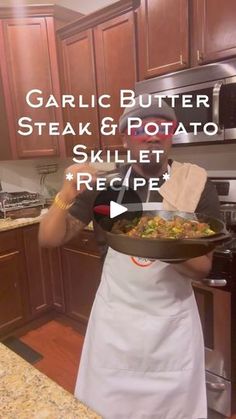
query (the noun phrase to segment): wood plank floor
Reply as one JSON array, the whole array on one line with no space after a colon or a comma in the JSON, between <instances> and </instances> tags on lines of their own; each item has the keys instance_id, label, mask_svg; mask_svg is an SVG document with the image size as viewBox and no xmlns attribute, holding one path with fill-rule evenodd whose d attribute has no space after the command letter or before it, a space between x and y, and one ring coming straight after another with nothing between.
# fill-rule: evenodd
<instances>
[{"instance_id":1,"label":"wood plank floor","mask_svg":"<svg viewBox=\"0 0 236 419\"><path fill-rule=\"evenodd\" d=\"M75 383L83 344L84 336L72 326L62 321L55 319L36 329L30 331L19 338L24 342L43 355L43 359L34 364L35 367L60 385L67 390L72 393L74 392Z\"/></svg>"},{"instance_id":2,"label":"wood plank floor","mask_svg":"<svg viewBox=\"0 0 236 419\"><path fill-rule=\"evenodd\" d=\"M62 317L57 319L51 320L47 323L39 327L28 332L19 338L31 347L42 354L44 358L33 365L39 370L70 392L73 393L84 339L85 327L79 327L72 321L66 320ZM219 415L214 412L209 413L208 419L225 419L224 416ZM236 419L235 415L230 419Z\"/></svg>"}]
</instances>

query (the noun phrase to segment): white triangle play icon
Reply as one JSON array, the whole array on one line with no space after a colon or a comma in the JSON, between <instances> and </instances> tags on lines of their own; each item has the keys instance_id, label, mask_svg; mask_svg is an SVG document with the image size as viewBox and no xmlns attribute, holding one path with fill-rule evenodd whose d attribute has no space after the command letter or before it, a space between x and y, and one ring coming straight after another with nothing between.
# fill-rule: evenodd
<instances>
[{"instance_id":1,"label":"white triangle play icon","mask_svg":"<svg viewBox=\"0 0 236 419\"><path fill-rule=\"evenodd\" d=\"M128 209L124 206L119 204L114 201L110 201L110 218L114 218L127 211Z\"/></svg>"}]
</instances>

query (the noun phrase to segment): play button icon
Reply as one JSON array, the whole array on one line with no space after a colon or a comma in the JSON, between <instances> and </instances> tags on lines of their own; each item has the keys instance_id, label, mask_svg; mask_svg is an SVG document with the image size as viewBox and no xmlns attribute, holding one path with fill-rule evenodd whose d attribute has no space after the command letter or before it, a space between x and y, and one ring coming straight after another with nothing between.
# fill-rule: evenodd
<instances>
[{"instance_id":1,"label":"play button icon","mask_svg":"<svg viewBox=\"0 0 236 419\"><path fill-rule=\"evenodd\" d=\"M114 218L128 211L127 207L121 205L114 201L111 201L110 204L110 218Z\"/></svg>"},{"instance_id":2,"label":"play button icon","mask_svg":"<svg viewBox=\"0 0 236 419\"><path fill-rule=\"evenodd\" d=\"M123 192L122 201L120 198L120 190L115 190L109 187L107 189L98 193L93 203L92 209L93 213L93 219L97 224L102 225L107 223L111 225L116 221L124 217L126 219L132 219L136 217L141 217L142 213L142 203L140 198L138 194L130 188L126 188Z\"/></svg>"}]
</instances>

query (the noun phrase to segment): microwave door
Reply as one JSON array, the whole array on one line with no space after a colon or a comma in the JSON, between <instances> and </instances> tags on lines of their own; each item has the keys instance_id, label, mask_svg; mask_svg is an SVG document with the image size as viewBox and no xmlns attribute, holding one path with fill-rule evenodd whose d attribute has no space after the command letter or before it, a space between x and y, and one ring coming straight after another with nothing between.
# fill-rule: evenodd
<instances>
[{"instance_id":1,"label":"microwave door","mask_svg":"<svg viewBox=\"0 0 236 419\"><path fill-rule=\"evenodd\" d=\"M223 83L223 81L218 81L213 83L206 83L192 87L186 91L186 88L178 90L179 97L176 101L175 111L177 116L178 122L182 123L187 133L176 133L173 138L173 144L177 145L185 143L187 144L206 143L211 143L217 141L224 141L224 131L220 125L220 94ZM192 108L182 107L183 100L183 95L191 95L192 99ZM199 98L206 98L207 102L203 103L199 101ZM168 103L172 101L167 99ZM212 123L215 124L213 129ZM195 127L193 123L197 123Z\"/></svg>"},{"instance_id":2,"label":"microwave door","mask_svg":"<svg viewBox=\"0 0 236 419\"><path fill-rule=\"evenodd\" d=\"M224 127L224 132L225 140L236 140L236 77L232 77L227 79L226 79L225 83L221 90L220 97L220 121Z\"/></svg>"}]
</instances>

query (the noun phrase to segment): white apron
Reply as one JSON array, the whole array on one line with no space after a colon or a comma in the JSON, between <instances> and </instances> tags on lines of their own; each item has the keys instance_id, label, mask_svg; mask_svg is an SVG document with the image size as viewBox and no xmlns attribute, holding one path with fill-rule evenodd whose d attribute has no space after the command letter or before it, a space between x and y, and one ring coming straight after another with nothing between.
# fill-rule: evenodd
<instances>
[{"instance_id":1,"label":"white apron","mask_svg":"<svg viewBox=\"0 0 236 419\"><path fill-rule=\"evenodd\" d=\"M200 321L190 279L176 272L171 265L157 260L152 261L128 256L109 248L104 265L101 282L92 308L82 353L75 391L75 396L106 419L207 419L207 410L205 380L204 347ZM153 208L160 209L161 205L153 202Z\"/></svg>"}]
</instances>

